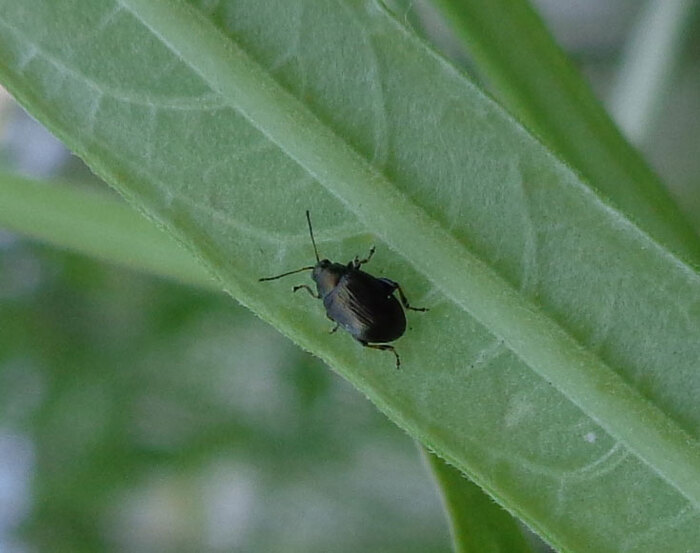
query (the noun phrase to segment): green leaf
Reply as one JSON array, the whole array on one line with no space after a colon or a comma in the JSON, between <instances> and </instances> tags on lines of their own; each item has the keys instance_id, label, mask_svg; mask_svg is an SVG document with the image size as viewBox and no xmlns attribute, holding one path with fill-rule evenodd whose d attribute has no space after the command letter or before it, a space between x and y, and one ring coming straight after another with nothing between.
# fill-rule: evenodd
<instances>
[{"instance_id":1,"label":"green leaf","mask_svg":"<svg viewBox=\"0 0 700 553\"><path fill-rule=\"evenodd\" d=\"M0 75L19 100L130 200L167 228L221 279L231 293L302 346L318 354L365 393L397 423L464 472L556 546L571 551L686 551L699 542L700 466L698 447L700 372L700 276L598 196L459 73L372 2L223 1L215 4L136 0L8 1L0 2ZM296 280L259 283L256 278L303 266L313 260L302 214L311 209L322 255L345 261L378 243L370 271L399 280L414 304L431 306L429 314L409 314L408 335L397 344L404 364L397 374L390 355L362 349L347 336L326 334L329 325L318 302L289 294Z\"/></svg>"},{"instance_id":2,"label":"green leaf","mask_svg":"<svg viewBox=\"0 0 700 553\"><path fill-rule=\"evenodd\" d=\"M616 207L648 232L658 241L685 258L696 267L700 265L700 240L663 185L637 152L623 137L578 71L561 50L527 0L430 0L444 16L458 38L464 42L477 64L477 68L493 86L495 93L504 104L565 161ZM634 103L629 97L621 102Z\"/></svg>"},{"instance_id":3,"label":"green leaf","mask_svg":"<svg viewBox=\"0 0 700 553\"><path fill-rule=\"evenodd\" d=\"M205 288L220 290L221 289L193 257L170 237L116 198L65 183L40 181L0 172L0 228L18 232L53 245L138 270Z\"/></svg>"},{"instance_id":4,"label":"green leaf","mask_svg":"<svg viewBox=\"0 0 700 553\"><path fill-rule=\"evenodd\" d=\"M424 456L431 469L440 488L450 523L455 553L531 553L532 549L524 538L521 530L510 515L482 492L480 488L471 482L460 472L435 455L423 450Z\"/></svg>"}]
</instances>

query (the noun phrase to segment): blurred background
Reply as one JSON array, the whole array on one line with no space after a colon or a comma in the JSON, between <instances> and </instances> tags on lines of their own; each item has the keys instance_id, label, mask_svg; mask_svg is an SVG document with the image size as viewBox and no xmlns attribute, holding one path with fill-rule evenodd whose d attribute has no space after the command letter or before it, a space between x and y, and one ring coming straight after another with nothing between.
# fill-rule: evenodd
<instances>
[{"instance_id":1,"label":"blurred background","mask_svg":"<svg viewBox=\"0 0 700 553\"><path fill-rule=\"evenodd\" d=\"M109 551L120 552L234 551L289 552L449 552L451 541L438 494L413 442L344 381L225 295L183 286L46 246L0 229L0 553ZM700 231L700 36L696 11L689 10L677 51L643 131L629 131ZM535 4L567 52L582 69L602 101L619 111L618 77L646 3L635 0L538 0ZM26 114L0 88L0 167L25 175L61 179L111 192L56 140ZM469 69L469 60L426 4L412 1L411 8L441 49Z\"/></svg>"}]
</instances>

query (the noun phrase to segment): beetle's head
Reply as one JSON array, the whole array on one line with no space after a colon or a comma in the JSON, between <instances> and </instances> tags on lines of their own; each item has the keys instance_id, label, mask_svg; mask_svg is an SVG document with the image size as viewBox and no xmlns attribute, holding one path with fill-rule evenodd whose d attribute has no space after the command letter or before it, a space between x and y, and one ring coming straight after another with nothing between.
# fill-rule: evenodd
<instances>
[{"instance_id":1,"label":"beetle's head","mask_svg":"<svg viewBox=\"0 0 700 553\"><path fill-rule=\"evenodd\" d=\"M345 267L342 265L334 263L327 259L321 260L314 266L311 277L316 283L318 291L321 296L325 296L329 292L337 285Z\"/></svg>"}]
</instances>

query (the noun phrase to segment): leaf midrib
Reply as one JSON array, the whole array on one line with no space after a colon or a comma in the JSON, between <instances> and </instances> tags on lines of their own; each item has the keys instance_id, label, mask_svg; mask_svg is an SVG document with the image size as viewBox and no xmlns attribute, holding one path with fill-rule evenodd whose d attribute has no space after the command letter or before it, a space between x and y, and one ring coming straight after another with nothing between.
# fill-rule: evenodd
<instances>
[{"instance_id":1,"label":"leaf midrib","mask_svg":"<svg viewBox=\"0 0 700 553\"><path fill-rule=\"evenodd\" d=\"M408 260L449 298L501 339L519 358L643 460L660 476L676 488L696 506L700 506L700 448L678 425L642 396L599 358L576 342L566 331L537 307L526 300L494 271L418 207L294 97L286 91L261 67L201 14L184 3L165 0L120 0L120 4L129 11L211 87L288 156L293 159L389 245ZM642 241L655 248L696 280L698 276L695 271L654 241L582 184L581 189L595 198L618 222L629 226ZM392 205L392 217L385 217L385 205ZM371 191L373 202L365 201Z\"/></svg>"}]
</instances>

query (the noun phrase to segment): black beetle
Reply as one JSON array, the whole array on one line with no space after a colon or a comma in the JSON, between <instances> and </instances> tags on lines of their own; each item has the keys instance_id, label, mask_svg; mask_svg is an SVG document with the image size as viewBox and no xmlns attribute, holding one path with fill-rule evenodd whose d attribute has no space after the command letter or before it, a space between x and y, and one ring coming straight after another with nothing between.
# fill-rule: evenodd
<instances>
[{"instance_id":1,"label":"black beetle","mask_svg":"<svg viewBox=\"0 0 700 553\"><path fill-rule=\"evenodd\" d=\"M305 288L314 298L323 300L327 317L337 324L330 332L334 333L340 325L365 347L391 351L396 359L396 367L400 368L400 358L394 347L387 344L401 337L405 333L406 319L401 304L407 309L425 312L426 308L411 307L399 284L387 278L377 278L361 270L362 265L369 262L376 249L373 246L365 259L360 260L357 256L346 265L319 258L308 209L306 215L310 234L317 262L314 266L309 266L272 277L260 278L259 282L273 280L307 270L312 270L312 279L316 284L317 290L316 294L308 285L298 285L293 287L294 292ZM393 295L396 290L402 304Z\"/></svg>"}]
</instances>

